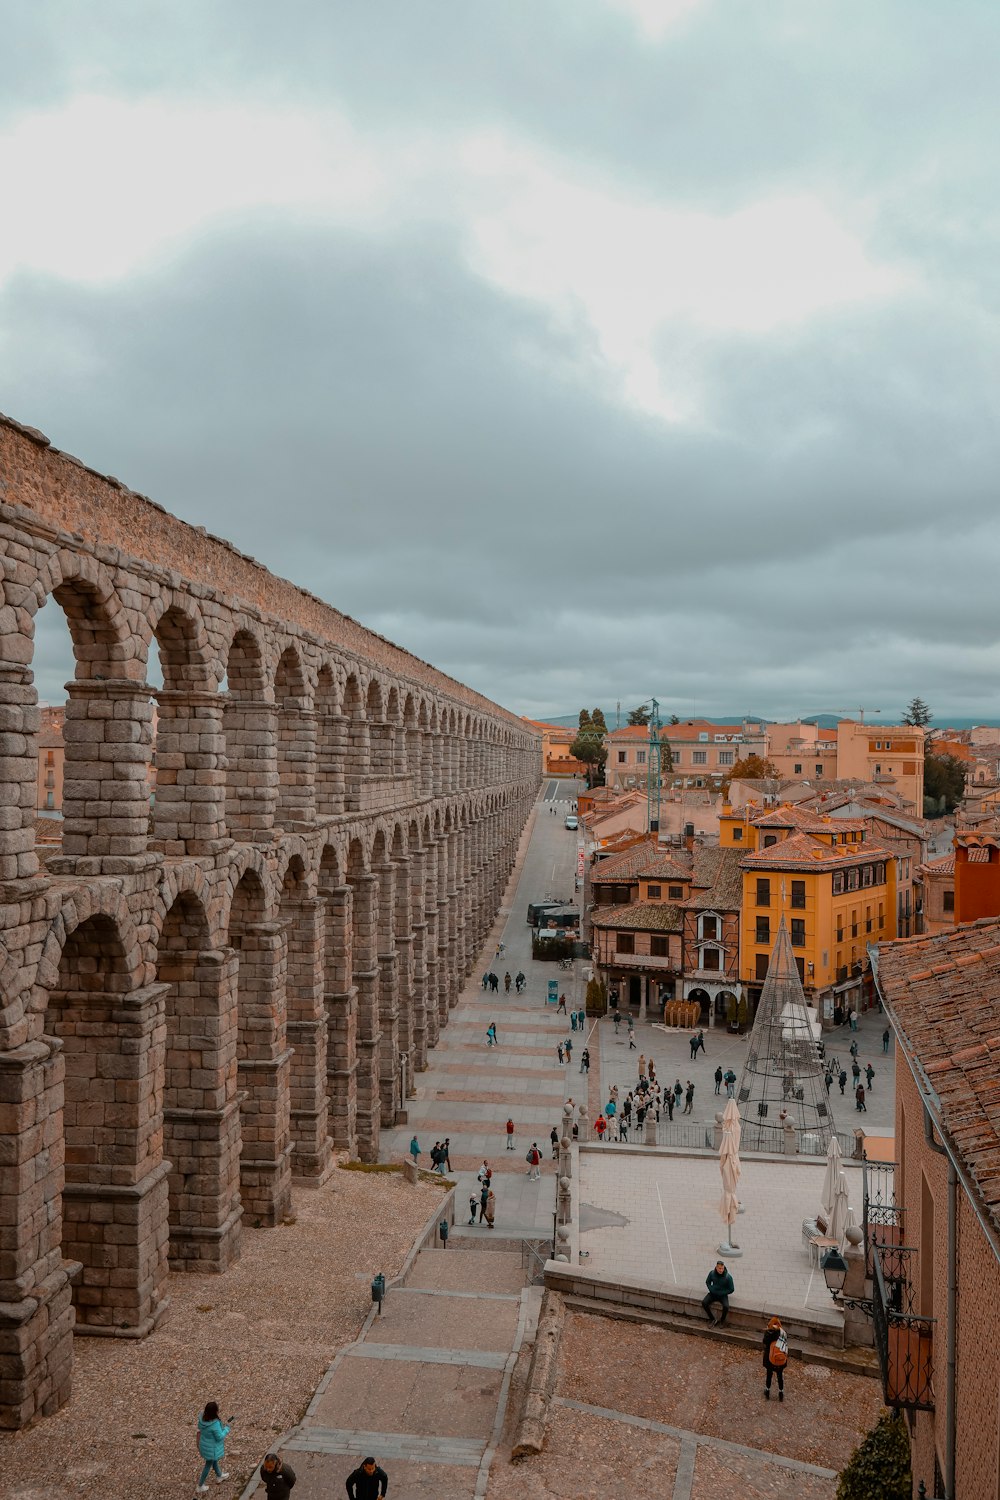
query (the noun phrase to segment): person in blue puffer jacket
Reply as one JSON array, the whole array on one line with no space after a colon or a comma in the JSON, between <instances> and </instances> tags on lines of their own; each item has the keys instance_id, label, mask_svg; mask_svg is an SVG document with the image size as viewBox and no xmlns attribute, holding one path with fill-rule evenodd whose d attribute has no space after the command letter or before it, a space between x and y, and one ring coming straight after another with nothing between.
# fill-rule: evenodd
<instances>
[{"instance_id":1,"label":"person in blue puffer jacket","mask_svg":"<svg viewBox=\"0 0 1000 1500\"><path fill-rule=\"evenodd\" d=\"M229 1478L228 1472L222 1470L221 1463L225 1453L225 1440L230 1430L230 1426L224 1426L220 1420L218 1404L212 1400L205 1407L198 1421L198 1452L205 1461L197 1488L198 1493L206 1492L208 1488L207 1481L210 1473L214 1471L217 1482L221 1483Z\"/></svg>"}]
</instances>

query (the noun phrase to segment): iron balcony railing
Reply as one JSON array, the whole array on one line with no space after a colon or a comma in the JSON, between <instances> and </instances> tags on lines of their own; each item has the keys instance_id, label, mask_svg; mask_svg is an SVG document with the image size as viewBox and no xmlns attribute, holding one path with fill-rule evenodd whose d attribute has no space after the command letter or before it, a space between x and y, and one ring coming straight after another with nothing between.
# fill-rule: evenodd
<instances>
[{"instance_id":1,"label":"iron balcony railing","mask_svg":"<svg viewBox=\"0 0 1000 1500\"><path fill-rule=\"evenodd\" d=\"M933 1373L933 1320L914 1311L913 1264L918 1251L904 1244L905 1211L897 1193L896 1163L874 1163L863 1157L863 1224L867 1274L872 1285L872 1318L886 1404L896 1408L930 1410L934 1409Z\"/></svg>"}]
</instances>

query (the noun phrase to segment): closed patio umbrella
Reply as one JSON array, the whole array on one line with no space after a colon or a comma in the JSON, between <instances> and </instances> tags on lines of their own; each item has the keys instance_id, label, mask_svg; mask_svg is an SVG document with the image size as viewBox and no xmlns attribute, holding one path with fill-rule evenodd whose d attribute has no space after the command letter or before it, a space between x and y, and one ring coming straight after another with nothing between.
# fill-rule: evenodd
<instances>
[{"instance_id":1,"label":"closed patio umbrella","mask_svg":"<svg viewBox=\"0 0 1000 1500\"><path fill-rule=\"evenodd\" d=\"M848 1220L849 1208L849 1190L847 1180L842 1169L838 1177L834 1198L831 1217L827 1233L829 1238L835 1241L838 1249L842 1248L843 1242Z\"/></svg>"},{"instance_id":2,"label":"closed patio umbrella","mask_svg":"<svg viewBox=\"0 0 1000 1500\"><path fill-rule=\"evenodd\" d=\"M734 1100L729 1100L723 1115L720 1154L720 1168L723 1190L719 1207L720 1215L727 1226L727 1238L725 1243L719 1246L720 1253L729 1256L738 1255L742 1253L733 1242L733 1226L740 1210L737 1188L741 1172L739 1156L739 1144L741 1131L738 1110Z\"/></svg>"},{"instance_id":3,"label":"closed patio umbrella","mask_svg":"<svg viewBox=\"0 0 1000 1500\"><path fill-rule=\"evenodd\" d=\"M838 1179L842 1174L842 1156L837 1135L833 1134L827 1154L827 1164L822 1188L821 1201L823 1216L827 1224L831 1222Z\"/></svg>"}]
</instances>

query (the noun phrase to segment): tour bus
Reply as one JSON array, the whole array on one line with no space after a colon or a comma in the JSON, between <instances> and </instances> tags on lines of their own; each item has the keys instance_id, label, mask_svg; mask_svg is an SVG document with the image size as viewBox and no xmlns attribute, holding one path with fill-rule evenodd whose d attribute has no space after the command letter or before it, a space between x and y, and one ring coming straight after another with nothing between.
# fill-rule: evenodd
<instances>
[{"instance_id":1,"label":"tour bus","mask_svg":"<svg viewBox=\"0 0 1000 1500\"><path fill-rule=\"evenodd\" d=\"M534 927L538 926L541 914L550 910L558 910L564 908L568 903L560 901L547 900L549 901L529 903L527 910L527 924Z\"/></svg>"}]
</instances>

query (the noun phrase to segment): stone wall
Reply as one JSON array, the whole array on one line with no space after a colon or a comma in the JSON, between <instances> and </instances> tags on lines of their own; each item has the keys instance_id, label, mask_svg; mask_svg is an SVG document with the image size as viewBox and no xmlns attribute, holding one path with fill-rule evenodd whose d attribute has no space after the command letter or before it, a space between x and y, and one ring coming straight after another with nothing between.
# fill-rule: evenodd
<instances>
[{"instance_id":1,"label":"stone wall","mask_svg":"<svg viewBox=\"0 0 1000 1500\"><path fill-rule=\"evenodd\" d=\"M540 740L519 720L206 534L52 448L43 436L0 418L0 533L4 594L0 615L0 1424L14 1428L56 1410L70 1395L73 1334L142 1338L166 1310L166 1269L223 1272L238 1254L243 1226L269 1227L287 1213L291 1181L322 1182L335 1147L375 1160L381 1127L393 1123L442 1028L501 899L540 777ZM66 711L62 847L39 849L33 839L40 716L31 671L34 614L51 596L66 614L76 658ZM146 684L146 662L156 640L164 688ZM155 755L157 793L151 814L146 775Z\"/></svg>"}]
</instances>

